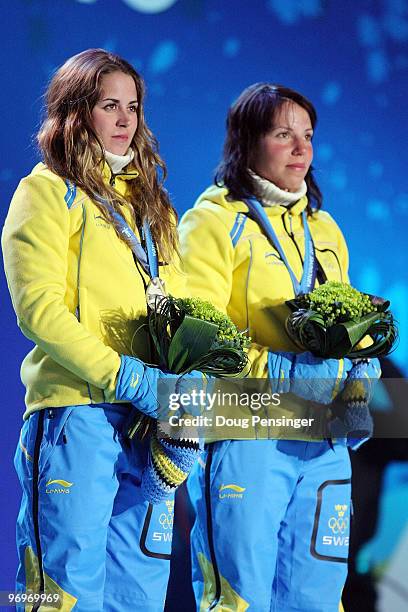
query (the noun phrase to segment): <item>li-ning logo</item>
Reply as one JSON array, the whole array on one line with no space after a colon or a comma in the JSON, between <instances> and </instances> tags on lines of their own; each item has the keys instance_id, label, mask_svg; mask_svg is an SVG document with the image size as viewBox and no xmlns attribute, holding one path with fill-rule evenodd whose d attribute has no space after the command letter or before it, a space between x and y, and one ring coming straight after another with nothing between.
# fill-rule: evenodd
<instances>
[{"instance_id":1,"label":"li-ning logo","mask_svg":"<svg viewBox=\"0 0 408 612\"><path fill-rule=\"evenodd\" d=\"M94 218L96 222L95 225L98 227L102 227L105 229L110 229L110 225L102 215L98 215L94 214Z\"/></svg>"},{"instance_id":2,"label":"li-ning logo","mask_svg":"<svg viewBox=\"0 0 408 612\"><path fill-rule=\"evenodd\" d=\"M74 483L59 479L55 479L53 480L49 480L46 484L46 494L70 494L70 488ZM54 487L48 489L52 484ZM60 485L59 486L54 485Z\"/></svg>"},{"instance_id":3,"label":"li-ning logo","mask_svg":"<svg viewBox=\"0 0 408 612\"><path fill-rule=\"evenodd\" d=\"M226 485L222 484L219 488L219 499L243 499L243 494L246 489L235 484L228 484Z\"/></svg>"},{"instance_id":4,"label":"li-ning logo","mask_svg":"<svg viewBox=\"0 0 408 612\"><path fill-rule=\"evenodd\" d=\"M140 375L139 377L139 373L138 375L137 373L135 378L134 373L132 373L132 379L131 377L130 387L135 389L139 381Z\"/></svg>"},{"instance_id":5,"label":"li-ning logo","mask_svg":"<svg viewBox=\"0 0 408 612\"><path fill-rule=\"evenodd\" d=\"M344 504L344 505L340 504L336 504L334 508L338 516L333 516L329 518L328 525L331 530L332 530L333 534L343 534L347 530L349 525L349 521L348 517L344 517L345 513L347 510L348 506Z\"/></svg>"}]
</instances>

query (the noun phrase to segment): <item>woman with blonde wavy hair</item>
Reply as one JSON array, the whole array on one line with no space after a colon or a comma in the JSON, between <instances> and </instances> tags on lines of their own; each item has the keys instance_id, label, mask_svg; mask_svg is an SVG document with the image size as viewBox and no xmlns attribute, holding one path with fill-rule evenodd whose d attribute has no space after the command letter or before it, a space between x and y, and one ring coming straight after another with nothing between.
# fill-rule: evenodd
<instances>
[{"instance_id":1,"label":"woman with blonde wavy hair","mask_svg":"<svg viewBox=\"0 0 408 612\"><path fill-rule=\"evenodd\" d=\"M143 113L144 89L143 79L126 60L100 49L89 49L71 58L54 74L46 93L46 115L37 137L43 160L20 182L12 201L2 236L6 274L20 329L35 345L23 361L21 373L26 390L26 408L15 463L24 494L17 524L18 562L17 591L24 594L20 606L31 602L33 611L50 604L65 610L163 610L168 577L174 501L170 499L155 506L149 503L151 492L142 477L152 466L148 436L129 443L122 431L131 411L157 419L159 407L156 390L158 381L170 375L148 364L153 358L145 325L148 298L166 288L174 295L182 294L184 282L178 269L176 215L163 186L166 168L158 153L156 140L146 124ZM158 473L155 485L171 489L172 483ZM186 464L174 453L173 461L182 472Z\"/></svg>"}]
</instances>

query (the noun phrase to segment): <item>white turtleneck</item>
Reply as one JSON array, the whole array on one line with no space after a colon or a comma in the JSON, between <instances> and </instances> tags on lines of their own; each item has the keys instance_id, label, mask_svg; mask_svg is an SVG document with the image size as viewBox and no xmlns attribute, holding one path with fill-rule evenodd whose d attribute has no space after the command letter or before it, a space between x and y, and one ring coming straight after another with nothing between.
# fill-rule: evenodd
<instances>
[{"instance_id":1,"label":"white turtleneck","mask_svg":"<svg viewBox=\"0 0 408 612\"><path fill-rule=\"evenodd\" d=\"M291 192L285 191L276 186L273 182L263 178L258 175L250 169L248 169L251 177L257 186L257 190L264 206L274 206L279 205L287 207L296 202L307 193L307 186L303 180L300 190L296 192Z\"/></svg>"},{"instance_id":2,"label":"white turtleneck","mask_svg":"<svg viewBox=\"0 0 408 612\"><path fill-rule=\"evenodd\" d=\"M105 150L105 158L111 169L113 174L118 174L132 161L134 157L134 153L133 149L129 148L126 154L122 156L123 155L118 155Z\"/></svg>"}]
</instances>

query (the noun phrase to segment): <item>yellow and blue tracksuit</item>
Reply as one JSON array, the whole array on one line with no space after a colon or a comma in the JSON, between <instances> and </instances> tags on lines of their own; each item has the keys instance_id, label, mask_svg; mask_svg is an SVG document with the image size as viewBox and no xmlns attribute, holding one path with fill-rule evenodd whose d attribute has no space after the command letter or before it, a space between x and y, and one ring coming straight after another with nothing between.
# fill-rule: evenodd
<instances>
[{"instance_id":1,"label":"yellow and blue tracksuit","mask_svg":"<svg viewBox=\"0 0 408 612\"><path fill-rule=\"evenodd\" d=\"M41 163L17 187L3 230L2 242L6 274L13 304L21 330L35 345L22 363L21 374L26 390L25 420L14 462L24 491L17 527L19 559L17 591L53 591L63 596L64 610L159 610L163 608L168 576L173 514L173 500L153 507L143 499L140 490L141 472L147 461L147 449L144 443L127 446L120 434L130 406L114 399L121 354L134 355L148 362L150 353L146 319L145 289L149 279L135 263L131 249L123 242L95 204L86 194L50 171ZM172 265L161 266L160 274L172 295L185 295L185 281L176 260ZM114 177L116 190L126 197L129 182L138 174L130 171ZM130 211L123 205L123 215L137 234ZM106 163L103 171L106 181L113 179Z\"/></svg>"},{"instance_id":2,"label":"yellow and blue tracksuit","mask_svg":"<svg viewBox=\"0 0 408 612\"><path fill-rule=\"evenodd\" d=\"M326 441L254 440L219 440L207 445L203 459L190 476L188 484L196 519L191 536L192 548L193 582L198 610L208 609L301 612L337 612L342 588L346 577L350 508L350 465L347 447L340 443L330 444ZM253 341L248 351L252 364L251 377L268 378L268 356L270 351L300 352L285 332L284 322L289 313L285 300L295 297L290 276L278 253L249 215L245 202L227 200L227 189L212 186L201 195L193 208L184 215L180 225L181 250L190 293L208 300L231 317L239 329L246 330ZM348 283L348 251L340 230L328 213L319 211L308 219L318 262L318 280L340 280ZM264 208L296 277L301 278L305 248L301 213L308 203L304 197L289 208L279 205Z\"/></svg>"}]
</instances>

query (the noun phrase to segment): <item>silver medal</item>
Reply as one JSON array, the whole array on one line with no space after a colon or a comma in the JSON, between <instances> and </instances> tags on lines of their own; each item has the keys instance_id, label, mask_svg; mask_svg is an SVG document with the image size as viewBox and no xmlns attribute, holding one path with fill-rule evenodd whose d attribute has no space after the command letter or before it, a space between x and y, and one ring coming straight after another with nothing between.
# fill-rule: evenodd
<instances>
[{"instance_id":1,"label":"silver medal","mask_svg":"<svg viewBox=\"0 0 408 612\"><path fill-rule=\"evenodd\" d=\"M157 277L153 277L149 283L146 290L146 300L148 305L151 310L156 310L159 303L160 303L161 299L167 297L164 281Z\"/></svg>"}]
</instances>

